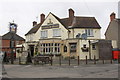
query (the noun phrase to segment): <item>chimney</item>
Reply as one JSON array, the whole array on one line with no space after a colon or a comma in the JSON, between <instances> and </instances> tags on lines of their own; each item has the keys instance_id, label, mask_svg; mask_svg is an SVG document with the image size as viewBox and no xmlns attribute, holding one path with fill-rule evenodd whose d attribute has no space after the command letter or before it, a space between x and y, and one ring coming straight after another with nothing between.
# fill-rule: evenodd
<instances>
[{"instance_id":1,"label":"chimney","mask_svg":"<svg viewBox=\"0 0 120 80\"><path fill-rule=\"evenodd\" d=\"M114 20L116 18L116 14L114 12L112 13L111 13L110 17L110 21Z\"/></svg>"},{"instance_id":2,"label":"chimney","mask_svg":"<svg viewBox=\"0 0 120 80\"><path fill-rule=\"evenodd\" d=\"M45 19L45 15L43 13L40 15L41 19L40 22L41 20L41 24Z\"/></svg>"},{"instance_id":3,"label":"chimney","mask_svg":"<svg viewBox=\"0 0 120 80\"><path fill-rule=\"evenodd\" d=\"M74 18L74 10L70 8L69 11L69 25L70 27Z\"/></svg>"},{"instance_id":4,"label":"chimney","mask_svg":"<svg viewBox=\"0 0 120 80\"><path fill-rule=\"evenodd\" d=\"M36 21L33 21L33 27L38 24L37 23Z\"/></svg>"}]
</instances>

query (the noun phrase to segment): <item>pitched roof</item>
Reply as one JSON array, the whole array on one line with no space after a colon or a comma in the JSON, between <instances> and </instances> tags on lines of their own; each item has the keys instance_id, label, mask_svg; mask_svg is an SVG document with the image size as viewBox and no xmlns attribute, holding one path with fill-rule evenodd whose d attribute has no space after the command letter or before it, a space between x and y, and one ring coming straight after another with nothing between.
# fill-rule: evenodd
<instances>
[{"instance_id":1,"label":"pitched roof","mask_svg":"<svg viewBox=\"0 0 120 80\"><path fill-rule=\"evenodd\" d=\"M36 33L37 31L40 27L42 23L40 23L36 25L32 28L30 30L26 35L25 33L25 36L29 34Z\"/></svg>"},{"instance_id":2,"label":"pitched roof","mask_svg":"<svg viewBox=\"0 0 120 80\"><path fill-rule=\"evenodd\" d=\"M62 25L67 29L69 28L65 27L69 25L65 24L68 23L68 17L67 20L65 19L61 19L52 13L50 12ZM66 23L64 22L66 21Z\"/></svg>"},{"instance_id":3,"label":"pitched roof","mask_svg":"<svg viewBox=\"0 0 120 80\"><path fill-rule=\"evenodd\" d=\"M97 21L96 21L95 17L74 17L74 19L72 23L70 28L96 28L100 29L101 28ZM65 27L69 28L69 23L68 25L69 21L69 18L63 18L65 19L61 19L62 25L63 23Z\"/></svg>"},{"instance_id":4,"label":"pitched roof","mask_svg":"<svg viewBox=\"0 0 120 80\"><path fill-rule=\"evenodd\" d=\"M118 18L119 19L115 19L110 22L108 26L104 35L106 35L107 32L109 28L112 23L113 22L115 21L117 25L118 23L118 28L120 24L120 19Z\"/></svg>"},{"instance_id":5,"label":"pitched roof","mask_svg":"<svg viewBox=\"0 0 120 80\"><path fill-rule=\"evenodd\" d=\"M64 27L69 30L69 28L93 28L100 29L101 28L96 19L94 18L96 17L83 17L75 16L72 23L71 27L69 27L69 18L65 18L61 19L55 15L50 12L50 14L52 14ZM42 24L43 23L40 23L38 24L29 31L25 36L29 34L36 33L38 29L39 29Z\"/></svg>"},{"instance_id":6,"label":"pitched roof","mask_svg":"<svg viewBox=\"0 0 120 80\"><path fill-rule=\"evenodd\" d=\"M96 17L83 17L75 16L71 26L73 27L71 28L96 28L100 29L101 28L96 19L94 18ZM68 29L69 27L69 18L65 18L61 19L53 14L51 13L64 27Z\"/></svg>"},{"instance_id":7,"label":"pitched roof","mask_svg":"<svg viewBox=\"0 0 120 80\"><path fill-rule=\"evenodd\" d=\"M10 40L12 38L12 34L9 32L5 34L2 36L3 41L4 40ZM20 40L25 41L25 39L18 35L14 33L14 40Z\"/></svg>"}]
</instances>

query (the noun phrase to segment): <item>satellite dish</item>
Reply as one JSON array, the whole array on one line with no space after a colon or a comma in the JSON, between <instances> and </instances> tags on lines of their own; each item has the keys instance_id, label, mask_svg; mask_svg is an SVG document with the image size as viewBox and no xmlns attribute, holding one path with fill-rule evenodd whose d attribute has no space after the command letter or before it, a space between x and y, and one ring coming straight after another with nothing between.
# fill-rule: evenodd
<instances>
[{"instance_id":1,"label":"satellite dish","mask_svg":"<svg viewBox=\"0 0 120 80\"><path fill-rule=\"evenodd\" d=\"M76 36L76 38L80 38L81 36L81 34L79 32Z\"/></svg>"},{"instance_id":2,"label":"satellite dish","mask_svg":"<svg viewBox=\"0 0 120 80\"><path fill-rule=\"evenodd\" d=\"M85 33L84 32L81 36L82 39L87 39L87 34Z\"/></svg>"}]
</instances>

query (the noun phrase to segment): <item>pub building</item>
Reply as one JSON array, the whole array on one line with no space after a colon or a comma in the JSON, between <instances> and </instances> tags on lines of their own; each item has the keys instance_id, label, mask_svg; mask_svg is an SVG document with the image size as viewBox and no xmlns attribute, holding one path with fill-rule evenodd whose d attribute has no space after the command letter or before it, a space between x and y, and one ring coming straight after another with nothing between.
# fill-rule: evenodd
<instances>
[{"instance_id":1,"label":"pub building","mask_svg":"<svg viewBox=\"0 0 120 80\"><path fill-rule=\"evenodd\" d=\"M80 59L85 59L85 56L88 56L88 59L93 59L95 55L98 60L100 55L99 50L99 41L101 40L101 36L100 32L101 28L96 19L94 18L96 17L91 17L75 16L75 14L74 10L70 8L68 11L69 12L69 16L66 18L60 18L55 15L54 14L50 12L47 16L46 18L44 14L41 14L40 17L40 23L37 23L35 20L33 23L33 27L26 35L25 33L26 39L26 47L25 45L26 50L29 49L31 53L31 56L35 56L36 51L40 54L52 54L57 55L61 54L63 57L67 57L69 56L77 58L78 55Z\"/></svg>"}]
</instances>

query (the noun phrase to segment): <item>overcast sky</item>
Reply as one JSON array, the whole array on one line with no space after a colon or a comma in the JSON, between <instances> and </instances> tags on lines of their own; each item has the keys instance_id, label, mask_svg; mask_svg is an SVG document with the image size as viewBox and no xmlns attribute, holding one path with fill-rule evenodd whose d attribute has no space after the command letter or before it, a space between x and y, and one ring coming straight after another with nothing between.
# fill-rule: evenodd
<instances>
[{"instance_id":1,"label":"overcast sky","mask_svg":"<svg viewBox=\"0 0 120 80\"><path fill-rule=\"evenodd\" d=\"M8 24L14 20L14 22L18 24L18 29L17 34L25 38L24 36L32 27L32 22L35 21L40 22L40 14L43 13L47 16L49 12L51 12L60 18L63 18L68 17L68 9L71 8L74 10L75 14L75 16L84 16L88 17L90 16L95 17L102 28L101 31L101 37L104 38L104 34L107 28L110 21L109 15L113 12L117 13L116 14L116 18L118 15L118 1L120 0L58 0L41 0L43 1L37 0L0 0L0 35L2 35L8 32L9 31L9 27ZM37 17L39 18L36 18Z\"/></svg>"}]
</instances>

